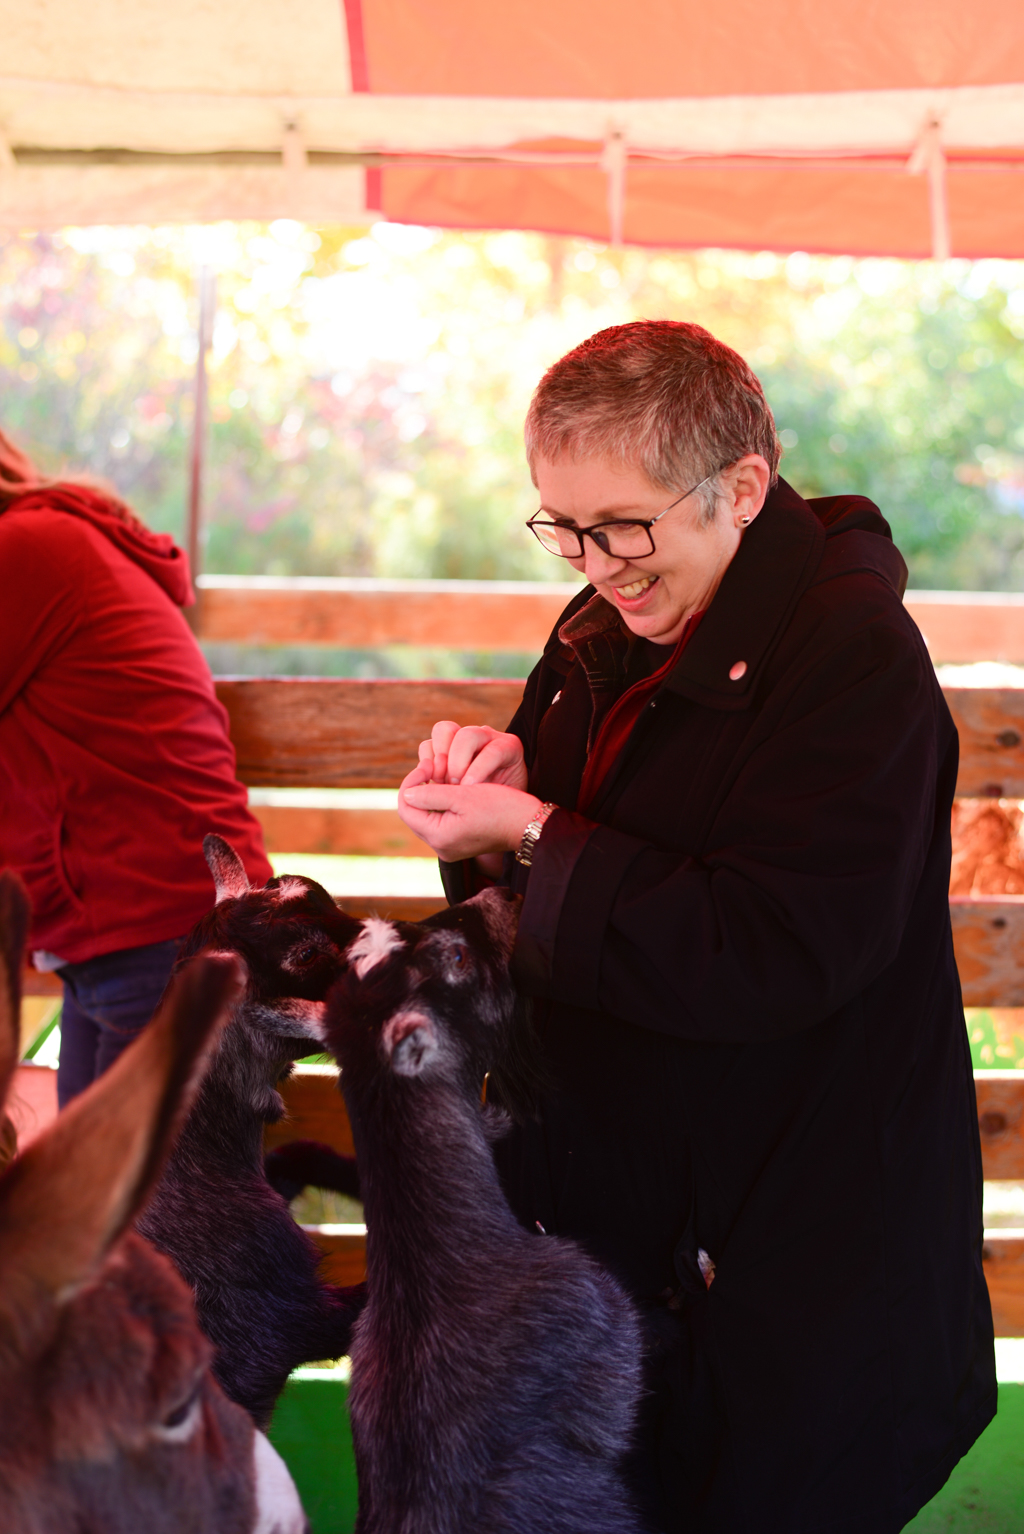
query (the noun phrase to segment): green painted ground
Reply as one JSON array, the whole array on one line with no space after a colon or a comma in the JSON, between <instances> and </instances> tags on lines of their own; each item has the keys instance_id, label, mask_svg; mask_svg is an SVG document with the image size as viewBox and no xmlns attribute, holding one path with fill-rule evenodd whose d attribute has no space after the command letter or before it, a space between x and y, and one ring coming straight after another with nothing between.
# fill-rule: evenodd
<instances>
[{"instance_id":1,"label":"green painted ground","mask_svg":"<svg viewBox=\"0 0 1024 1534\"><path fill-rule=\"evenodd\" d=\"M314 1534L353 1534L357 1508L357 1483L347 1409L347 1380L337 1371L298 1370L290 1379L276 1408L269 1436L290 1469Z\"/></svg>"},{"instance_id":2,"label":"green painted ground","mask_svg":"<svg viewBox=\"0 0 1024 1534\"><path fill-rule=\"evenodd\" d=\"M999 1407L996 1419L958 1465L946 1485L907 1528L917 1534L1015 1534L1024 1532L1024 1384L1002 1384L999 1388Z\"/></svg>"},{"instance_id":3,"label":"green painted ground","mask_svg":"<svg viewBox=\"0 0 1024 1534\"><path fill-rule=\"evenodd\" d=\"M355 1521L357 1498L354 1463L345 1402L348 1386L339 1375L303 1369L291 1378L275 1414L270 1436L290 1468L315 1534L351 1534ZM907 1528L915 1534L1024 1534L1024 1384L1004 1384L999 1387L999 1415L953 1472L949 1482Z\"/></svg>"}]
</instances>

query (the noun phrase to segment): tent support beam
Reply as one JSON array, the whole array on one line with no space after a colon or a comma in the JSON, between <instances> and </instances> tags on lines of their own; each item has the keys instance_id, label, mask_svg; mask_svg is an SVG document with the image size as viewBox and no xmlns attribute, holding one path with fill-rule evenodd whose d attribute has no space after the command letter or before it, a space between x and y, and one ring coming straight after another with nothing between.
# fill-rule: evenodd
<instances>
[{"instance_id":1,"label":"tent support beam","mask_svg":"<svg viewBox=\"0 0 1024 1534\"><path fill-rule=\"evenodd\" d=\"M193 582L199 574L202 542L201 529L207 424L207 355L211 346L216 302L216 275L210 266L201 266L197 274L197 284L199 309L192 437L191 447L186 545ZM194 626L198 618L199 593L197 588L196 606L188 610Z\"/></svg>"},{"instance_id":2,"label":"tent support beam","mask_svg":"<svg viewBox=\"0 0 1024 1534\"><path fill-rule=\"evenodd\" d=\"M373 169L531 166L536 167L608 167L606 149L467 151L386 151L304 150L301 141L288 146L292 169L363 167ZM918 151L916 147L908 162L905 150L874 154L799 153L775 152L712 155L684 150L642 149L623 148L624 166L679 166L691 169L714 169L807 171L908 172L919 175L927 166L912 170ZM284 150L237 150L194 152L136 151L112 147L89 150L13 144L8 149L14 167L32 168L101 166L182 168L225 167L284 168ZM1024 173L1024 148L991 154L983 150L959 151L950 165L940 144L943 167L957 174Z\"/></svg>"},{"instance_id":3,"label":"tent support beam","mask_svg":"<svg viewBox=\"0 0 1024 1534\"><path fill-rule=\"evenodd\" d=\"M610 125L600 162L607 178L607 194L609 221L609 243L615 249L623 244L626 175L628 162L628 152L624 134L620 130Z\"/></svg>"},{"instance_id":4,"label":"tent support beam","mask_svg":"<svg viewBox=\"0 0 1024 1534\"><path fill-rule=\"evenodd\" d=\"M947 261L951 254L947 185L947 162L942 143L941 122L933 116L926 124L906 167L909 174L927 176L931 232L932 260Z\"/></svg>"}]
</instances>

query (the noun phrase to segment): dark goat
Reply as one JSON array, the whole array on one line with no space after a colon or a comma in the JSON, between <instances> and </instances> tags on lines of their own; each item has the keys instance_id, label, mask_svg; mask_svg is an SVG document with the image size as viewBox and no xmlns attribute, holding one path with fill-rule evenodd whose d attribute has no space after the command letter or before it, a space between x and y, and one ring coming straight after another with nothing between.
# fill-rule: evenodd
<instances>
[{"instance_id":1,"label":"dark goat","mask_svg":"<svg viewBox=\"0 0 1024 1534\"><path fill-rule=\"evenodd\" d=\"M338 910L328 893L313 881L297 878L272 879L263 889L250 889L240 860L220 837L208 837L204 845L217 888L217 904L185 940L179 965L200 951L233 951L245 957L249 979L138 1229L171 1258L194 1291L200 1325L217 1350L214 1372L229 1396L247 1408L258 1425L265 1425L290 1371L302 1363L344 1355L363 1292L329 1285L318 1277L319 1252L263 1175L263 1126L280 1118L284 1108L275 1086L296 1058L315 1050L323 1037L323 996L345 967L344 950L361 925Z\"/></svg>"},{"instance_id":2,"label":"dark goat","mask_svg":"<svg viewBox=\"0 0 1024 1534\"><path fill-rule=\"evenodd\" d=\"M485 1072L499 1073L516 1046L517 1006L508 971L517 908L503 891L493 890L418 924L369 920L348 952L350 966L328 997L327 1035L341 1065L341 1083L354 1132L367 1218L367 1302L353 1333L350 1408L359 1479L358 1534L638 1534L640 1526L620 1477L640 1389L641 1329L632 1305L612 1277L571 1241L524 1231L509 1209L495 1171L490 1142L509 1122L502 1110L480 1104Z\"/></svg>"},{"instance_id":3,"label":"dark goat","mask_svg":"<svg viewBox=\"0 0 1024 1534\"><path fill-rule=\"evenodd\" d=\"M355 1157L343 1155L324 1143L306 1139L288 1141L267 1152L264 1158L265 1174L272 1187L289 1202L298 1196L307 1186L338 1192L357 1200L362 1197Z\"/></svg>"}]
</instances>

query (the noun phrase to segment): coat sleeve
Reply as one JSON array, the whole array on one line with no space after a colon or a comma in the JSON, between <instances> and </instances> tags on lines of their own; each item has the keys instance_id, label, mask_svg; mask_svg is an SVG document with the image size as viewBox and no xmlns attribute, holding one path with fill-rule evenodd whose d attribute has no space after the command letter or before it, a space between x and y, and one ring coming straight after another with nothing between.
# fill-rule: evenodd
<instances>
[{"instance_id":1,"label":"coat sleeve","mask_svg":"<svg viewBox=\"0 0 1024 1534\"><path fill-rule=\"evenodd\" d=\"M538 844L520 923L515 966L524 988L563 1003L604 1011L636 1024L692 1039L747 1041L781 1035L819 1022L859 994L893 961L899 949L931 848L948 848L948 825L939 827L956 773L956 735L926 654L897 622L858 632L806 667L770 724L738 758L700 858L660 847L621 830L560 809L549 820ZM935 933L937 955L949 925L942 890Z\"/></svg>"}]
</instances>

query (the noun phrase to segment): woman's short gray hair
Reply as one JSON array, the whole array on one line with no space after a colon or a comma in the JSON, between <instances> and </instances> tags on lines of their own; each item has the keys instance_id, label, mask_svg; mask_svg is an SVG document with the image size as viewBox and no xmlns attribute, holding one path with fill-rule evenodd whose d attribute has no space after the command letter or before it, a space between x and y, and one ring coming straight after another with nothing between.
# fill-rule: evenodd
<instances>
[{"instance_id":1,"label":"woman's short gray hair","mask_svg":"<svg viewBox=\"0 0 1024 1534\"><path fill-rule=\"evenodd\" d=\"M640 321L601 330L552 365L536 388L525 422L526 452L535 479L535 459L607 457L624 465L639 467L655 486L680 493L705 475L710 481L702 491L703 520L713 520L718 493L716 473L751 452L762 455L776 481L780 452L773 416L757 377L739 355L697 324L669 321Z\"/></svg>"}]
</instances>

